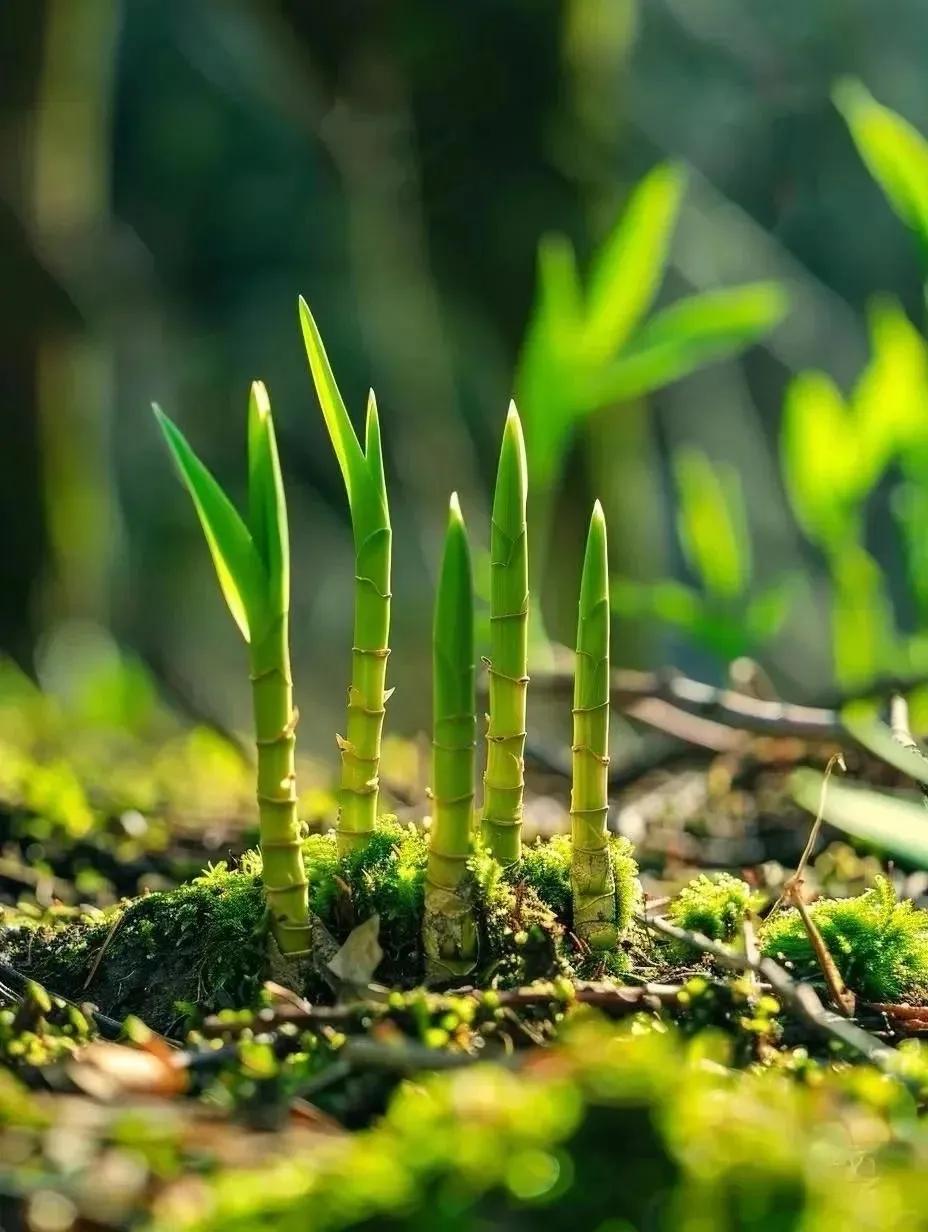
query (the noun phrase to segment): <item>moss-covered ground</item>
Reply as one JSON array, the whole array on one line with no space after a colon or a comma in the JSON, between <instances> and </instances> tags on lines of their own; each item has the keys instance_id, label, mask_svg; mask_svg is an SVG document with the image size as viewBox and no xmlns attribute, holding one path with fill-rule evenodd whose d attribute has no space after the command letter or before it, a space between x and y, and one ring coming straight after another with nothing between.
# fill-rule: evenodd
<instances>
[{"instance_id":1,"label":"moss-covered ground","mask_svg":"<svg viewBox=\"0 0 928 1232\"><path fill-rule=\"evenodd\" d=\"M871 1059L776 996L760 971L729 971L692 934L740 953L753 933L759 959L775 959L838 1018L807 926L792 906L769 911L798 860L811 820L789 801L785 779L797 757L823 764L829 752L754 740L739 758L699 756L645 777L617 799L614 847L621 944L609 954L590 954L573 936L564 783L529 767L528 840L518 872L508 877L481 854L471 860L468 882L479 924L480 960L466 988L423 989L419 943L427 842L415 820L428 810L410 773L405 820L383 819L365 852L340 860L328 832L334 800L319 771L304 772L305 862L319 945L316 962L287 970L270 955L250 801L251 769L215 732L189 731L150 708L115 738L0 672L0 1225L35 1232L89 1228L252 1232L352 1228L471 1229L588 1228L602 1232L904 1230L926 1227L928 1064L928 919L918 873L892 870L828 832L804 876L810 918L856 1000L853 1025L876 1050ZM643 925L642 913L658 914L686 935L669 937ZM886 770L856 764L861 777L886 783Z\"/></svg>"}]
</instances>

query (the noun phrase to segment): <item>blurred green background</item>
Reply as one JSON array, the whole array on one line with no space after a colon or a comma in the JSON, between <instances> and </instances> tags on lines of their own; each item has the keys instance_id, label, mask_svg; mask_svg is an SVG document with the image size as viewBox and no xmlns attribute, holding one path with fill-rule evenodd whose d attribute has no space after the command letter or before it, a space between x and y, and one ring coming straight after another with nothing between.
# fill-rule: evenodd
<instances>
[{"instance_id":1,"label":"blurred green background","mask_svg":"<svg viewBox=\"0 0 928 1232\"><path fill-rule=\"evenodd\" d=\"M812 367L852 389L881 339L909 374L902 379L913 423L924 409L922 268L911 236L873 182L831 97L836 80L857 77L881 101L928 131L928 19L922 0L6 0L0 5L0 648L48 679L93 645L102 630L140 656L173 698L227 724L247 723L244 660L181 485L172 474L148 405L155 399L175 418L229 491L241 496L247 383L267 381L279 430L294 542L294 663L305 738L323 743L341 721L350 650L352 536L342 487L305 363L295 300L302 292L313 306L349 408L360 419L369 385L379 395L395 529L393 730L416 731L428 721L428 630L434 576L448 493L457 488L480 555L505 406L515 390L535 449L535 574L547 633L570 643L584 524L594 495L603 499L611 529L618 620L615 663L629 667L673 662L709 680L741 653L759 658L781 692L798 701L918 668L925 569L914 557L926 468L905 467L905 450L860 446L875 461L862 481L841 486L855 466L839 465L858 419L847 424L824 392L800 385L802 406L785 436L783 405L795 375ZM673 316L672 305L700 293L760 283L754 299L737 300L732 322L721 302ZM638 214L611 248L617 221L639 185ZM868 327L868 303L888 291L899 301ZM573 303L571 252L580 270L582 311ZM879 382L869 420L880 422L887 399ZM841 519L815 504L843 502Z\"/></svg>"}]
</instances>

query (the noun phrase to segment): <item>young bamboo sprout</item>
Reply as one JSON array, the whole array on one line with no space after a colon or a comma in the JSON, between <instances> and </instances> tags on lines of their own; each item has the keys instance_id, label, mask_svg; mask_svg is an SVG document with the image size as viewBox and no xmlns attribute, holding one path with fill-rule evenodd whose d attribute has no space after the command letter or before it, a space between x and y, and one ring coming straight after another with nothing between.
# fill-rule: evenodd
<instances>
[{"instance_id":1,"label":"young bamboo sprout","mask_svg":"<svg viewBox=\"0 0 928 1232\"><path fill-rule=\"evenodd\" d=\"M249 511L247 524L191 449L183 435L156 406L154 411L199 517L228 606L249 647L257 757L257 788L264 885L274 936L282 954L294 956L310 949L310 928L295 784L294 754L297 713L293 706L289 651L289 546L287 517L278 453L268 397L263 383L255 382L251 390L248 424Z\"/></svg>"},{"instance_id":2,"label":"young bamboo sprout","mask_svg":"<svg viewBox=\"0 0 928 1232\"><path fill-rule=\"evenodd\" d=\"M393 690L385 690L390 614L391 530L384 473L379 422L373 392L369 394L364 450L360 444L340 395L316 324L304 299L299 304L303 336L320 404L346 487L351 513L356 559L352 677L348 695L346 736L336 736L342 759L341 793L337 835L339 853L345 855L364 846L374 826L378 811L381 741L385 704Z\"/></svg>"},{"instance_id":3,"label":"young bamboo sprout","mask_svg":"<svg viewBox=\"0 0 928 1232\"><path fill-rule=\"evenodd\" d=\"M527 469L522 429L515 405L511 403L504 432L498 467L491 524L491 655L488 661L489 685L489 713L487 717L487 755L482 822L483 838L494 857L508 868L521 859L521 838L524 779L529 604L526 508Z\"/></svg>"},{"instance_id":4,"label":"young bamboo sprout","mask_svg":"<svg viewBox=\"0 0 928 1232\"><path fill-rule=\"evenodd\" d=\"M427 977L434 982L465 974L473 968L477 954L477 937L472 903L467 886L467 862L470 855L473 816L475 740L476 730L473 598L471 562L467 535L456 493L452 497L435 605L433 643L433 696L432 823L426 881L423 932Z\"/></svg>"},{"instance_id":5,"label":"young bamboo sprout","mask_svg":"<svg viewBox=\"0 0 928 1232\"><path fill-rule=\"evenodd\" d=\"M615 883L608 843L607 826L608 739L610 695L609 637L610 627L606 531L602 508L597 500L591 518L581 578L573 711L573 774L571 804L573 922L576 935L594 949L611 949L617 941Z\"/></svg>"}]
</instances>

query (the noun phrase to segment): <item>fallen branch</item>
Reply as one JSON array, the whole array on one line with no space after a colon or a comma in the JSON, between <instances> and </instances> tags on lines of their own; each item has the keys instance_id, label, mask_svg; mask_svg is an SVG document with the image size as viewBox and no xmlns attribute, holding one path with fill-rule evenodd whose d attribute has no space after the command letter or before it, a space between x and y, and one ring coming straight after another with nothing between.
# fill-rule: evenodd
<instances>
[{"instance_id":1,"label":"fallen branch","mask_svg":"<svg viewBox=\"0 0 928 1232\"><path fill-rule=\"evenodd\" d=\"M638 914L636 918L643 926L709 954L725 967L742 972L754 971L766 981L783 1006L802 1017L814 1030L839 1042L882 1070L917 1088L898 1073L896 1050L883 1043L854 1023L825 1007L811 985L794 980L781 965L768 957L753 961L741 953L698 933L678 927L663 918Z\"/></svg>"},{"instance_id":2,"label":"fallen branch","mask_svg":"<svg viewBox=\"0 0 928 1232\"><path fill-rule=\"evenodd\" d=\"M492 993L492 1006L507 1009L529 1009L560 1005L584 1004L596 1007L611 1016L618 1017L645 1009L655 1009L675 1003L681 989L680 985L647 983L642 985L626 986L591 982L574 985L568 996L552 984L531 985ZM257 1011L250 1022L226 1022L219 1016L208 1017L200 1031L207 1038L233 1038L248 1030L265 1033L286 1025L309 1030L343 1027L353 1022L386 1017L403 1011L392 1010L385 1004L357 1001L334 1006L324 1006L284 1004ZM485 995L477 990L465 989L455 991L454 997L469 996L478 1001Z\"/></svg>"}]
</instances>

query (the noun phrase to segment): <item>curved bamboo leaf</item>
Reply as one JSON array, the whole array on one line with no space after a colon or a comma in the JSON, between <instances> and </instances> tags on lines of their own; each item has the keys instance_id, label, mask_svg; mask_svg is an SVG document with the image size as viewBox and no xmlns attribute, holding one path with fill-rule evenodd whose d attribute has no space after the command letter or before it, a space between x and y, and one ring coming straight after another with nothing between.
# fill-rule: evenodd
<instances>
[{"instance_id":1,"label":"curved bamboo leaf","mask_svg":"<svg viewBox=\"0 0 928 1232\"><path fill-rule=\"evenodd\" d=\"M372 439L376 444L379 464L376 475L363 451L339 391L317 326L305 300L301 297L299 301L300 318L306 350L323 414L347 490L357 549L377 530L389 526L379 433L375 422ZM370 427L370 406L367 423Z\"/></svg>"},{"instance_id":2,"label":"curved bamboo leaf","mask_svg":"<svg viewBox=\"0 0 928 1232\"><path fill-rule=\"evenodd\" d=\"M780 322L788 306L783 290L775 283L757 283L698 294L684 299L659 312L636 333L615 361L587 375L581 394L585 409L594 410L609 403L639 396L677 380L703 365L736 354L762 337Z\"/></svg>"},{"instance_id":3,"label":"curved bamboo leaf","mask_svg":"<svg viewBox=\"0 0 928 1232\"><path fill-rule=\"evenodd\" d=\"M197 457L180 431L158 407L154 406L154 411L166 441L192 499L207 541L223 594L235 621L247 642L263 619L267 582L265 570L246 525L215 479Z\"/></svg>"},{"instance_id":4,"label":"curved bamboo leaf","mask_svg":"<svg viewBox=\"0 0 928 1232\"><path fill-rule=\"evenodd\" d=\"M846 78L836 85L833 94L835 104L849 126L851 135L866 166L883 191L893 209L917 237L923 260L928 259L928 143L915 127L896 113L877 102L861 82Z\"/></svg>"},{"instance_id":5,"label":"curved bamboo leaf","mask_svg":"<svg viewBox=\"0 0 928 1232\"><path fill-rule=\"evenodd\" d=\"M257 381L252 384L249 406L248 431L249 489L249 517L253 542L265 568L268 582L267 602L275 614L284 614L289 608L289 538L287 512L278 450L269 399L264 384Z\"/></svg>"},{"instance_id":6,"label":"curved bamboo leaf","mask_svg":"<svg viewBox=\"0 0 928 1232\"><path fill-rule=\"evenodd\" d=\"M868 789L836 783L832 780L827 787L823 815L830 824L857 838L873 844L888 853L919 867L928 869L928 818L922 806L884 795ZM824 777L818 772L805 768L796 771L791 779L791 789L795 799L811 813L817 813Z\"/></svg>"},{"instance_id":7,"label":"curved bamboo leaf","mask_svg":"<svg viewBox=\"0 0 928 1232\"><path fill-rule=\"evenodd\" d=\"M591 359L602 361L613 355L627 340L652 303L662 280L669 247L686 180L681 167L661 163L637 184L619 221L601 248L592 267L584 331L584 350Z\"/></svg>"}]
</instances>

